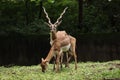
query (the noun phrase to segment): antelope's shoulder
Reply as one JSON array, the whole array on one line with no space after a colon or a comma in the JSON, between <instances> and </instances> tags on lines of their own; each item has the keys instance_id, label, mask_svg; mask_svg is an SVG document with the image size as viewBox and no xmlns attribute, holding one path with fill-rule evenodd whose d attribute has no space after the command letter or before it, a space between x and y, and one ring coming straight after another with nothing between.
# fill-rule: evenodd
<instances>
[{"instance_id":1,"label":"antelope's shoulder","mask_svg":"<svg viewBox=\"0 0 120 80\"><path fill-rule=\"evenodd\" d=\"M57 31L57 34L62 34L60 33L64 34L63 33L66 34L67 34L65 30L63 31Z\"/></svg>"},{"instance_id":2,"label":"antelope's shoulder","mask_svg":"<svg viewBox=\"0 0 120 80\"><path fill-rule=\"evenodd\" d=\"M62 39L66 37L67 34L66 31L58 31L56 34L57 38L62 38Z\"/></svg>"}]
</instances>

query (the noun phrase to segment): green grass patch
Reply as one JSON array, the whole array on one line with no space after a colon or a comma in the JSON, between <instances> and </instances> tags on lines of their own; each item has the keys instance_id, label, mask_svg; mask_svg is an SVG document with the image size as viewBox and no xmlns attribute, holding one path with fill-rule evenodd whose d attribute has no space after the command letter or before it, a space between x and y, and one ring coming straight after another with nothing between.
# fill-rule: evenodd
<instances>
[{"instance_id":1,"label":"green grass patch","mask_svg":"<svg viewBox=\"0 0 120 80\"><path fill-rule=\"evenodd\" d=\"M17 66L7 67L1 66L0 69L0 80L110 80L108 79L113 80L115 80L120 79L120 62L118 59L117 61L101 62L84 62L86 63L82 62L78 63L78 69L76 70L74 70L74 63L70 63L70 68L67 68L63 67L61 71L59 73L55 73L52 69L53 69L53 65L51 64L49 64L48 68L46 72L47 73L42 73L41 71L41 67L39 65L27 66Z\"/></svg>"}]
</instances>

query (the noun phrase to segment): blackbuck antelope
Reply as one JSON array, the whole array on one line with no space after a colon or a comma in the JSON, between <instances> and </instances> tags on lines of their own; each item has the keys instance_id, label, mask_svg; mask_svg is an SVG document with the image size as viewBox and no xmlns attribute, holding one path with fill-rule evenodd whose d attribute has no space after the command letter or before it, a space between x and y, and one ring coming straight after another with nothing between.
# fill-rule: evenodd
<instances>
[{"instance_id":1,"label":"blackbuck antelope","mask_svg":"<svg viewBox=\"0 0 120 80\"><path fill-rule=\"evenodd\" d=\"M77 69L77 57L75 49L76 45L76 39L73 37L69 35L64 31L57 31L57 26L59 26L62 21L62 19L60 22L60 20L65 12L67 8L65 8L63 12L62 12L60 16L54 24L52 24L50 18L49 18L47 13L44 7L43 8L44 12L46 15L47 20L48 18L48 23L46 23L50 28L51 29L50 32L51 30L50 39L51 48L46 58L44 59L42 58L41 66L42 70L42 72L45 72L47 65L54 55L55 57L56 55L56 62L55 71L57 72L59 71L60 59L61 58L63 57L63 52L65 52L69 51L69 54L72 56L74 56L75 64L75 69ZM67 59L67 65L68 63L70 59L71 58ZM62 58L61 61L62 63Z\"/></svg>"}]
</instances>

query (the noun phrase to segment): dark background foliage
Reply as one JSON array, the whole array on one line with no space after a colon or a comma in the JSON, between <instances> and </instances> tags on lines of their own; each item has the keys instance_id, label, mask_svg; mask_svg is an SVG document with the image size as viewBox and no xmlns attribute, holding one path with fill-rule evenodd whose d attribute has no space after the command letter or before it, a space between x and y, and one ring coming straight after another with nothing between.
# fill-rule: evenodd
<instances>
[{"instance_id":1,"label":"dark background foliage","mask_svg":"<svg viewBox=\"0 0 120 80\"><path fill-rule=\"evenodd\" d=\"M52 22L54 23L59 16L62 11L65 7L68 7L68 9L63 17L63 21L60 27L59 26L59 30L65 30L69 32L67 33L86 33L90 32L95 33L101 33L119 32L120 30L119 25L120 27L120 1L118 0L114 0L110 1L106 0L100 1L102 0L83 0L83 3L82 0L60 0L61 1L57 0L1 0L0 3L0 34L8 34L11 32L15 32L25 34L38 34L38 31L40 35L41 34L48 32L47 30L48 30L45 24L44 25L45 20L47 23L47 21L43 12L42 7L44 6L46 9ZM80 6L81 5L83 6Z\"/></svg>"},{"instance_id":2,"label":"dark background foliage","mask_svg":"<svg viewBox=\"0 0 120 80\"><path fill-rule=\"evenodd\" d=\"M69 7L68 8L62 19L62 23L58 28L58 30L64 30L69 34L76 37L77 39L77 46L76 50L78 55L78 60L81 61L105 61L109 60L120 59L120 45L119 41L120 23L120 0L68 0L1 0L0 3L0 56L0 63L1 65L6 64L25 64L23 65L38 64L40 61L41 57L45 57L47 54L50 48L49 39L49 27L43 22L47 22L47 20L44 13L42 7L44 6L49 15L51 19L52 23L54 23L61 13L65 7Z\"/></svg>"}]
</instances>

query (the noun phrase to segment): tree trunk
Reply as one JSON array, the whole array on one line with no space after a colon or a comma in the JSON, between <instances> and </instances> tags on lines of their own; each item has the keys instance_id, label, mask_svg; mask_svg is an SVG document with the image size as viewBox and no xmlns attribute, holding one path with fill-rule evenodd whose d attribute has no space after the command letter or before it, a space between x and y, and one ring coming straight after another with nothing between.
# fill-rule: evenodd
<instances>
[{"instance_id":1,"label":"tree trunk","mask_svg":"<svg viewBox=\"0 0 120 80\"><path fill-rule=\"evenodd\" d=\"M78 11L78 28L81 29L82 29L82 25L83 17L83 0L78 0L78 6L79 4Z\"/></svg>"},{"instance_id":2,"label":"tree trunk","mask_svg":"<svg viewBox=\"0 0 120 80\"><path fill-rule=\"evenodd\" d=\"M25 11L26 9L25 13L26 25L30 24L29 23L29 3L30 1L29 0L25 0Z\"/></svg>"},{"instance_id":3,"label":"tree trunk","mask_svg":"<svg viewBox=\"0 0 120 80\"><path fill-rule=\"evenodd\" d=\"M39 19L41 19L42 12L43 8L42 10L43 3L42 0L39 2Z\"/></svg>"}]
</instances>

